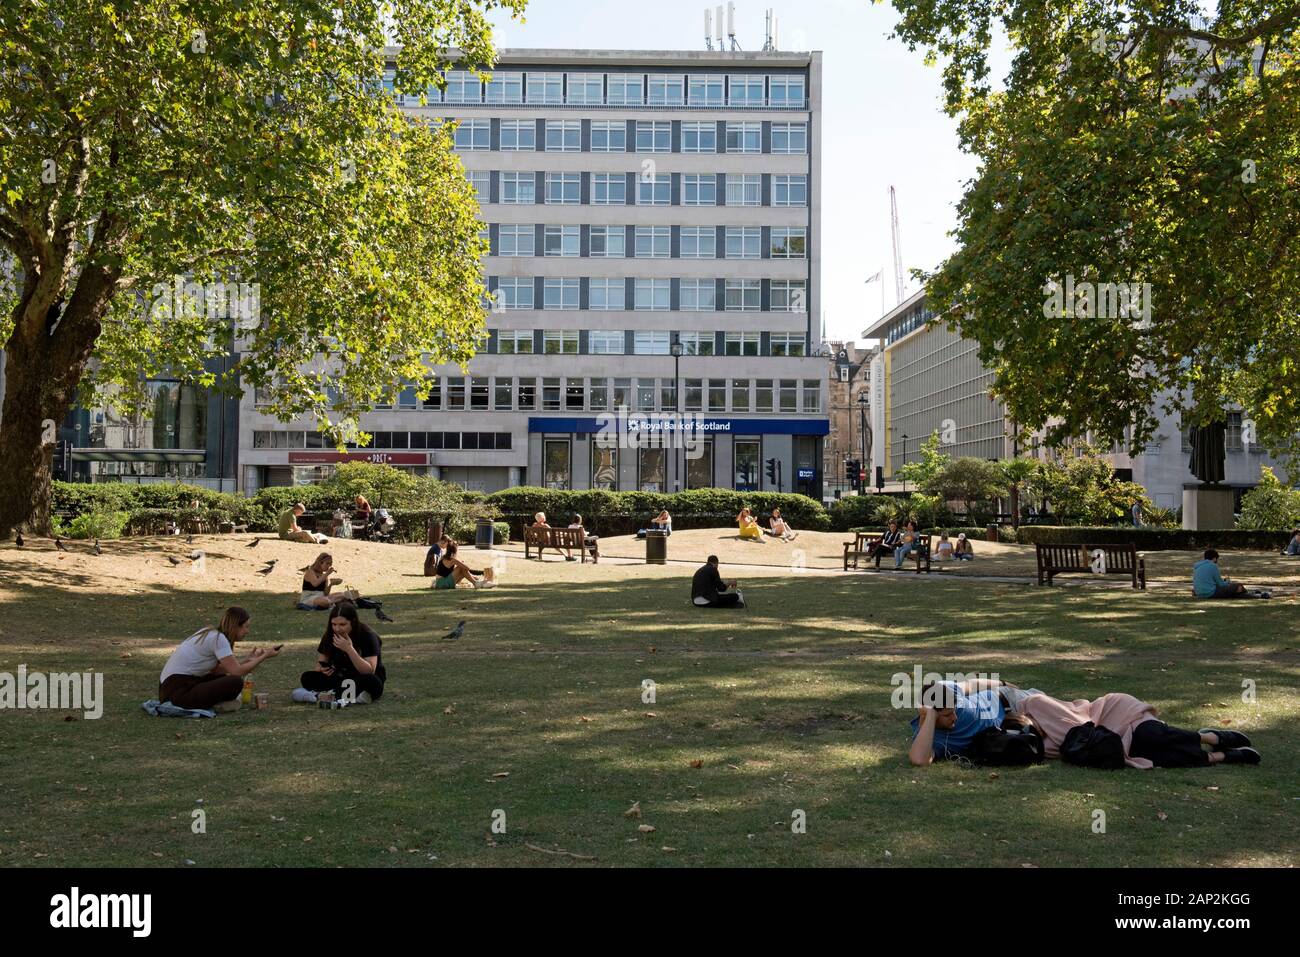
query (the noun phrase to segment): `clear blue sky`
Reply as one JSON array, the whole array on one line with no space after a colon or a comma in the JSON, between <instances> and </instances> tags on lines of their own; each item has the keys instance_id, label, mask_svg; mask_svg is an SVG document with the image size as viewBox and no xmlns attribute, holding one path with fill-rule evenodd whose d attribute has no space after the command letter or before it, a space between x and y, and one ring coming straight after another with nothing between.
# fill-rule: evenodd
<instances>
[{"instance_id":1,"label":"clear blue sky","mask_svg":"<svg viewBox=\"0 0 1300 957\"><path fill-rule=\"evenodd\" d=\"M924 65L922 51L909 52L901 42L887 39L897 17L892 7L863 0L745 0L736 4L736 36L743 50L762 49L765 11L771 5L779 20L779 49L816 50L824 53L823 226L823 298L828 339L854 339L881 314L881 281L864 286L865 279L883 268L884 303L891 309L895 301L888 190L892 184L898 193L903 270L933 268L952 251L950 232L964 182L974 174L974 161L958 149L954 122L942 111L940 70ZM710 5L700 0L607 0L531 0L524 24L497 14L497 44L501 47L651 49L704 49L703 10ZM910 280L905 282L909 294L918 288Z\"/></svg>"}]
</instances>

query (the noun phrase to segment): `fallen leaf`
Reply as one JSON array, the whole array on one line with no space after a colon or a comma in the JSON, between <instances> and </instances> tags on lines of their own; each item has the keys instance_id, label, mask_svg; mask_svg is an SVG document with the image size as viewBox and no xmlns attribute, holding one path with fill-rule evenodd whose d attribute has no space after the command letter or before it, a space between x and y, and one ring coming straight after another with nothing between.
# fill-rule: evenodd
<instances>
[{"instance_id":1,"label":"fallen leaf","mask_svg":"<svg viewBox=\"0 0 1300 957\"><path fill-rule=\"evenodd\" d=\"M131 652L122 652L118 657L122 659L127 659L132 657Z\"/></svg>"},{"instance_id":2,"label":"fallen leaf","mask_svg":"<svg viewBox=\"0 0 1300 957\"><path fill-rule=\"evenodd\" d=\"M661 847L661 851L671 853L676 853L677 849L672 847L666 846Z\"/></svg>"},{"instance_id":3,"label":"fallen leaf","mask_svg":"<svg viewBox=\"0 0 1300 957\"><path fill-rule=\"evenodd\" d=\"M502 772L497 772L493 773L492 777L497 778L504 778L509 776L510 772L506 771Z\"/></svg>"},{"instance_id":4,"label":"fallen leaf","mask_svg":"<svg viewBox=\"0 0 1300 957\"><path fill-rule=\"evenodd\" d=\"M454 705L448 705L443 711L444 714L449 715L455 714L455 710Z\"/></svg>"},{"instance_id":5,"label":"fallen leaf","mask_svg":"<svg viewBox=\"0 0 1300 957\"><path fill-rule=\"evenodd\" d=\"M690 767L697 769L702 768L704 762L700 759L695 759L690 762Z\"/></svg>"},{"instance_id":6,"label":"fallen leaf","mask_svg":"<svg viewBox=\"0 0 1300 957\"><path fill-rule=\"evenodd\" d=\"M1168 814L1163 811L1158 811L1156 815L1159 821L1164 821L1168 820Z\"/></svg>"},{"instance_id":7,"label":"fallen leaf","mask_svg":"<svg viewBox=\"0 0 1300 957\"><path fill-rule=\"evenodd\" d=\"M632 804L632 806L622 815L626 818L633 819L641 818L642 814L638 800Z\"/></svg>"},{"instance_id":8,"label":"fallen leaf","mask_svg":"<svg viewBox=\"0 0 1300 957\"><path fill-rule=\"evenodd\" d=\"M642 824L638 826L638 831L642 833L652 833L656 831L656 826L646 824Z\"/></svg>"},{"instance_id":9,"label":"fallen leaf","mask_svg":"<svg viewBox=\"0 0 1300 957\"><path fill-rule=\"evenodd\" d=\"M579 720L581 724L582 723L590 723L592 720L592 718L585 716L580 716Z\"/></svg>"},{"instance_id":10,"label":"fallen leaf","mask_svg":"<svg viewBox=\"0 0 1300 957\"><path fill-rule=\"evenodd\" d=\"M645 712L643 715L644 717L653 718L657 717L657 714L654 712Z\"/></svg>"},{"instance_id":11,"label":"fallen leaf","mask_svg":"<svg viewBox=\"0 0 1300 957\"><path fill-rule=\"evenodd\" d=\"M313 840L311 836L305 836L303 839L303 843L309 843Z\"/></svg>"},{"instance_id":12,"label":"fallen leaf","mask_svg":"<svg viewBox=\"0 0 1300 957\"><path fill-rule=\"evenodd\" d=\"M990 780L997 780L1000 776L998 772L991 772L988 776Z\"/></svg>"}]
</instances>

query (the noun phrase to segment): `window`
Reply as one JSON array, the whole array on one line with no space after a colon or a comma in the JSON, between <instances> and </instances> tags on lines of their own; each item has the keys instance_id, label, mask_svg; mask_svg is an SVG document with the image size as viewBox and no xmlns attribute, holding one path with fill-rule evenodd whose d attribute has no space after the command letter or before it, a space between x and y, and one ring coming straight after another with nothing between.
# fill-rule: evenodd
<instances>
[{"instance_id":1,"label":"window","mask_svg":"<svg viewBox=\"0 0 1300 957\"><path fill-rule=\"evenodd\" d=\"M626 152L626 124L622 122L598 122L592 122L591 131L591 152Z\"/></svg>"},{"instance_id":2,"label":"window","mask_svg":"<svg viewBox=\"0 0 1300 957\"><path fill-rule=\"evenodd\" d=\"M737 491L758 491L760 477L759 464L761 444L757 441L736 441L734 445L734 458L735 462L734 479L734 486Z\"/></svg>"},{"instance_id":3,"label":"window","mask_svg":"<svg viewBox=\"0 0 1300 957\"><path fill-rule=\"evenodd\" d=\"M764 91L764 76L732 75L729 79L729 105L736 106L763 106L765 102Z\"/></svg>"},{"instance_id":4,"label":"window","mask_svg":"<svg viewBox=\"0 0 1300 957\"><path fill-rule=\"evenodd\" d=\"M670 353L670 333L666 331L636 331L634 338L634 352L638 355L666 355Z\"/></svg>"},{"instance_id":5,"label":"window","mask_svg":"<svg viewBox=\"0 0 1300 957\"><path fill-rule=\"evenodd\" d=\"M546 226L544 230L544 255L551 257L578 257L580 253L580 227L576 225L566 226Z\"/></svg>"},{"instance_id":6,"label":"window","mask_svg":"<svg viewBox=\"0 0 1300 957\"><path fill-rule=\"evenodd\" d=\"M773 176L773 197L772 201L774 206L796 206L801 207L807 205L807 175L792 175L790 176Z\"/></svg>"},{"instance_id":7,"label":"window","mask_svg":"<svg viewBox=\"0 0 1300 957\"><path fill-rule=\"evenodd\" d=\"M685 355L692 355L709 356L715 354L715 342L713 332L682 332L679 338L683 346Z\"/></svg>"},{"instance_id":8,"label":"window","mask_svg":"<svg viewBox=\"0 0 1300 957\"><path fill-rule=\"evenodd\" d=\"M801 259L806 258L806 227L775 227L771 229L770 244L770 256L774 259Z\"/></svg>"},{"instance_id":9,"label":"window","mask_svg":"<svg viewBox=\"0 0 1300 957\"><path fill-rule=\"evenodd\" d=\"M683 195L683 205L690 206L715 206L717 202L717 178L715 174L686 174L683 179L684 188Z\"/></svg>"},{"instance_id":10,"label":"window","mask_svg":"<svg viewBox=\"0 0 1300 957\"><path fill-rule=\"evenodd\" d=\"M565 398L564 407L566 411L582 411L585 407L585 380L581 378L567 378L565 384Z\"/></svg>"},{"instance_id":11,"label":"window","mask_svg":"<svg viewBox=\"0 0 1300 957\"><path fill-rule=\"evenodd\" d=\"M762 192L762 180L760 175L729 175L726 180L726 206L761 206Z\"/></svg>"},{"instance_id":12,"label":"window","mask_svg":"<svg viewBox=\"0 0 1300 957\"><path fill-rule=\"evenodd\" d=\"M505 151L532 151L536 149L536 123L531 120L503 120L500 125L500 150Z\"/></svg>"},{"instance_id":13,"label":"window","mask_svg":"<svg viewBox=\"0 0 1300 957\"><path fill-rule=\"evenodd\" d=\"M594 411L606 410L608 406L608 380L603 378L590 379L589 393L590 408Z\"/></svg>"},{"instance_id":14,"label":"window","mask_svg":"<svg viewBox=\"0 0 1300 957\"><path fill-rule=\"evenodd\" d=\"M490 149L490 121L485 118L475 120L460 120L454 134L454 145L455 149L466 151L485 150Z\"/></svg>"},{"instance_id":15,"label":"window","mask_svg":"<svg viewBox=\"0 0 1300 957\"><path fill-rule=\"evenodd\" d=\"M593 187L591 201L593 205L626 205L626 176L621 173L595 173L593 177ZM622 227L616 227L620 232Z\"/></svg>"},{"instance_id":16,"label":"window","mask_svg":"<svg viewBox=\"0 0 1300 957\"><path fill-rule=\"evenodd\" d=\"M717 128L716 123L682 123L682 153L717 153Z\"/></svg>"},{"instance_id":17,"label":"window","mask_svg":"<svg viewBox=\"0 0 1300 957\"><path fill-rule=\"evenodd\" d=\"M1225 449L1231 451L1241 451L1243 446L1242 439L1242 416L1240 412L1228 412L1226 418Z\"/></svg>"},{"instance_id":18,"label":"window","mask_svg":"<svg viewBox=\"0 0 1300 957\"><path fill-rule=\"evenodd\" d=\"M559 411L561 407L561 395L560 378L543 378L542 383L542 411Z\"/></svg>"},{"instance_id":19,"label":"window","mask_svg":"<svg viewBox=\"0 0 1300 957\"><path fill-rule=\"evenodd\" d=\"M614 408L619 408L630 407L631 401L630 391L631 387L631 380L627 378L614 379L614 386L612 398Z\"/></svg>"},{"instance_id":20,"label":"window","mask_svg":"<svg viewBox=\"0 0 1300 957\"><path fill-rule=\"evenodd\" d=\"M533 225L501 225L499 236L498 255L505 257L530 257L535 255L535 231Z\"/></svg>"},{"instance_id":21,"label":"window","mask_svg":"<svg viewBox=\"0 0 1300 957\"><path fill-rule=\"evenodd\" d=\"M482 102L482 83L476 75L468 71L451 70L446 73L446 84L444 94L444 102L459 104Z\"/></svg>"},{"instance_id":22,"label":"window","mask_svg":"<svg viewBox=\"0 0 1300 957\"><path fill-rule=\"evenodd\" d=\"M807 136L808 132L806 123L773 123L772 128L772 140L771 149L773 154L807 154Z\"/></svg>"},{"instance_id":23,"label":"window","mask_svg":"<svg viewBox=\"0 0 1300 957\"><path fill-rule=\"evenodd\" d=\"M625 229L621 226L593 226L590 230L590 255L594 257L617 258L625 257Z\"/></svg>"},{"instance_id":24,"label":"window","mask_svg":"<svg viewBox=\"0 0 1300 957\"><path fill-rule=\"evenodd\" d=\"M732 410L736 412L748 412L750 408L750 379L733 379L731 385L731 398Z\"/></svg>"},{"instance_id":25,"label":"window","mask_svg":"<svg viewBox=\"0 0 1300 957\"><path fill-rule=\"evenodd\" d=\"M725 283L725 309L729 311L736 311L759 310L761 306L761 282L757 280L742 280L728 279Z\"/></svg>"},{"instance_id":26,"label":"window","mask_svg":"<svg viewBox=\"0 0 1300 957\"><path fill-rule=\"evenodd\" d=\"M660 382L660 408L666 410L676 410L677 394L677 384L675 379L662 379Z\"/></svg>"},{"instance_id":27,"label":"window","mask_svg":"<svg viewBox=\"0 0 1300 957\"><path fill-rule=\"evenodd\" d=\"M639 74L609 74L608 79L608 87L607 104L612 105L641 105L644 99L643 94L643 77Z\"/></svg>"},{"instance_id":28,"label":"window","mask_svg":"<svg viewBox=\"0 0 1300 957\"><path fill-rule=\"evenodd\" d=\"M724 412L726 408L726 379L709 379L707 385L707 412Z\"/></svg>"},{"instance_id":29,"label":"window","mask_svg":"<svg viewBox=\"0 0 1300 957\"><path fill-rule=\"evenodd\" d=\"M770 307L772 311L795 312L801 313L806 311L806 297L805 280L772 280L770 286Z\"/></svg>"},{"instance_id":30,"label":"window","mask_svg":"<svg viewBox=\"0 0 1300 957\"><path fill-rule=\"evenodd\" d=\"M773 411L773 380L757 379L755 383L754 396L754 412L761 413L767 413Z\"/></svg>"},{"instance_id":31,"label":"window","mask_svg":"<svg viewBox=\"0 0 1300 957\"><path fill-rule=\"evenodd\" d=\"M470 385L470 409L482 411L489 409L490 385L490 379L486 377L472 377Z\"/></svg>"},{"instance_id":32,"label":"window","mask_svg":"<svg viewBox=\"0 0 1300 957\"><path fill-rule=\"evenodd\" d=\"M616 491L618 486L618 448L614 446L604 447L598 439L593 439L591 455L592 467L592 488Z\"/></svg>"},{"instance_id":33,"label":"window","mask_svg":"<svg viewBox=\"0 0 1300 957\"><path fill-rule=\"evenodd\" d=\"M697 452L693 455L687 452L687 467L686 484L688 489L708 488L713 486L713 443L711 439L698 440Z\"/></svg>"},{"instance_id":34,"label":"window","mask_svg":"<svg viewBox=\"0 0 1300 957\"><path fill-rule=\"evenodd\" d=\"M712 279L696 280L682 279L680 285L680 310L685 311L711 311L716 309L716 282Z\"/></svg>"},{"instance_id":35,"label":"window","mask_svg":"<svg viewBox=\"0 0 1300 957\"><path fill-rule=\"evenodd\" d=\"M666 456L666 448L641 448L639 452L639 489L643 492L665 492Z\"/></svg>"},{"instance_id":36,"label":"window","mask_svg":"<svg viewBox=\"0 0 1300 957\"><path fill-rule=\"evenodd\" d=\"M804 78L796 76L771 76L769 80L769 102L772 107L797 107L801 108L805 105Z\"/></svg>"},{"instance_id":37,"label":"window","mask_svg":"<svg viewBox=\"0 0 1300 957\"><path fill-rule=\"evenodd\" d=\"M604 97L603 86L604 88L603 75L598 73L568 73L567 78L567 103L574 104L599 105L603 103Z\"/></svg>"},{"instance_id":38,"label":"window","mask_svg":"<svg viewBox=\"0 0 1300 957\"><path fill-rule=\"evenodd\" d=\"M637 205L671 205L671 175L642 176L638 180Z\"/></svg>"},{"instance_id":39,"label":"window","mask_svg":"<svg viewBox=\"0 0 1300 957\"><path fill-rule=\"evenodd\" d=\"M702 411L703 392L702 387L702 380L697 378L693 379L689 378L684 380L684 410L690 412L697 412Z\"/></svg>"},{"instance_id":40,"label":"window","mask_svg":"<svg viewBox=\"0 0 1300 957\"><path fill-rule=\"evenodd\" d=\"M634 309L639 310L668 310L670 306L671 281L667 279L636 279L634 286Z\"/></svg>"},{"instance_id":41,"label":"window","mask_svg":"<svg viewBox=\"0 0 1300 957\"><path fill-rule=\"evenodd\" d=\"M693 106L721 106L724 102L724 78L719 75L694 75L689 77L688 89L689 93L689 103Z\"/></svg>"},{"instance_id":42,"label":"window","mask_svg":"<svg viewBox=\"0 0 1300 957\"><path fill-rule=\"evenodd\" d=\"M761 227L727 227L725 231L725 257L729 259L761 259Z\"/></svg>"},{"instance_id":43,"label":"window","mask_svg":"<svg viewBox=\"0 0 1300 957\"><path fill-rule=\"evenodd\" d=\"M548 489L565 490L570 489L570 445L567 439L544 441L544 448L543 467L545 484Z\"/></svg>"},{"instance_id":44,"label":"window","mask_svg":"<svg viewBox=\"0 0 1300 957\"><path fill-rule=\"evenodd\" d=\"M533 332L526 330L500 330L498 334L497 345L499 354L532 354L534 341Z\"/></svg>"},{"instance_id":45,"label":"window","mask_svg":"<svg viewBox=\"0 0 1300 957\"><path fill-rule=\"evenodd\" d=\"M465 406L465 377L451 377L447 380L447 409L452 410L463 410Z\"/></svg>"},{"instance_id":46,"label":"window","mask_svg":"<svg viewBox=\"0 0 1300 957\"><path fill-rule=\"evenodd\" d=\"M812 380L803 380L803 412L819 412L821 404L821 384L819 380L814 379Z\"/></svg>"},{"instance_id":47,"label":"window","mask_svg":"<svg viewBox=\"0 0 1300 957\"><path fill-rule=\"evenodd\" d=\"M624 353L624 334L620 331L592 330L589 334L589 353L594 354L617 355Z\"/></svg>"},{"instance_id":48,"label":"window","mask_svg":"<svg viewBox=\"0 0 1300 957\"><path fill-rule=\"evenodd\" d=\"M442 384L437 378L432 378L426 383L429 388L429 393L422 403L422 408L426 410L436 410L441 408L442 404Z\"/></svg>"},{"instance_id":49,"label":"window","mask_svg":"<svg viewBox=\"0 0 1300 957\"><path fill-rule=\"evenodd\" d=\"M589 309L593 311L620 311L625 309L625 284L622 278L606 279L592 278L590 282L589 293ZM622 353L622 333L599 333L603 335L619 335L619 345L617 349L604 351ZM593 345L592 352L597 351ZM593 337L598 333L592 332Z\"/></svg>"},{"instance_id":50,"label":"window","mask_svg":"<svg viewBox=\"0 0 1300 957\"><path fill-rule=\"evenodd\" d=\"M517 393L517 408L521 411L533 410L536 406L536 380L532 378L522 378L518 380Z\"/></svg>"},{"instance_id":51,"label":"window","mask_svg":"<svg viewBox=\"0 0 1300 957\"><path fill-rule=\"evenodd\" d=\"M635 258L669 258L671 253L671 227L645 227L637 226L635 230Z\"/></svg>"},{"instance_id":52,"label":"window","mask_svg":"<svg viewBox=\"0 0 1300 957\"><path fill-rule=\"evenodd\" d=\"M712 227L682 227L680 235L680 256L684 259L710 259L715 258L716 239L716 230Z\"/></svg>"},{"instance_id":53,"label":"window","mask_svg":"<svg viewBox=\"0 0 1300 957\"><path fill-rule=\"evenodd\" d=\"M497 301L505 310L530 309L534 308L534 285L532 277L504 277L498 280Z\"/></svg>"},{"instance_id":54,"label":"window","mask_svg":"<svg viewBox=\"0 0 1300 957\"><path fill-rule=\"evenodd\" d=\"M801 333L772 333L769 340L770 344L770 355L775 356L797 356L801 357L805 355L805 336Z\"/></svg>"},{"instance_id":55,"label":"window","mask_svg":"<svg viewBox=\"0 0 1300 957\"><path fill-rule=\"evenodd\" d=\"M493 380L493 394L494 408L499 411L511 410L514 390L512 378L498 377Z\"/></svg>"},{"instance_id":56,"label":"window","mask_svg":"<svg viewBox=\"0 0 1300 957\"><path fill-rule=\"evenodd\" d=\"M656 380L652 378L638 378L637 383L637 407L639 411L655 411L656 386Z\"/></svg>"},{"instance_id":57,"label":"window","mask_svg":"<svg viewBox=\"0 0 1300 957\"><path fill-rule=\"evenodd\" d=\"M545 147L547 151L565 151L576 152L581 150L581 121L547 121L545 129L546 137Z\"/></svg>"},{"instance_id":58,"label":"window","mask_svg":"<svg viewBox=\"0 0 1300 957\"><path fill-rule=\"evenodd\" d=\"M521 104L523 100L523 73L494 73L485 86L485 99L487 103L504 104Z\"/></svg>"},{"instance_id":59,"label":"window","mask_svg":"<svg viewBox=\"0 0 1300 957\"><path fill-rule=\"evenodd\" d=\"M577 354L579 350L579 333L575 330L545 330L543 336L544 354Z\"/></svg>"},{"instance_id":60,"label":"window","mask_svg":"<svg viewBox=\"0 0 1300 957\"><path fill-rule=\"evenodd\" d=\"M544 281L544 308L550 310L577 310L579 306L579 278L552 278L548 277ZM575 346L572 351L577 352L575 338Z\"/></svg>"},{"instance_id":61,"label":"window","mask_svg":"<svg viewBox=\"0 0 1300 957\"><path fill-rule=\"evenodd\" d=\"M653 75L648 76L647 89L647 104L652 105L662 105L679 106L684 104L685 100L684 85L684 77L680 75Z\"/></svg>"},{"instance_id":62,"label":"window","mask_svg":"<svg viewBox=\"0 0 1300 957\"><path fill-rule=\"evenodd\" d=\"M640 153L649 152L671 152L671 122L646 122L638 121L635 126L636 138L636 152Z\"/></svg>"},{"instance_id":63,"label":"window","mask_svg":"<svg viewBox=\"0 0 1300 957\"><path fill-rule=\"evenodd\" d=\"M500 203L505 204L532 204L536 202L535 194L536 178L532 172L503 172L501 176L500 193Z\"/></svg>"},{"instance_id":64,"label":"window","mask_svg":"<svg viewBox=\"0 0 1300 957\"><path fill-rule=\"evenodd\" d=\"M471 186L478 195L478 199L481 204L489 201L490 193L490 172L486 171L467 171L466 176Z\"/></svg>"},{"instance_id":65,"label":"window","mask_svg":"<svg viewBox=\"0 0 1300 957\"><path fill-rule=\"evenodd\" d=\"M399 393L396 407L400 409L413 410L418 408L418 402L417 389L414 384L403 386Z\"/></svg>"},{"instance_id":66,"label":"window","mask_svg":"<svg viewBox=\"0 0 1300 957\"><path fill-rule=\"evenodd\" d=\"M546 173L546 204L579 204L581 197L581 173Z\"/></svg>"},{"instance_id":67,"label":"window","mask_svg":"<svg viewBox=\"0 0 1300 957\"><path fill-rule=\"evenodd\" d=\"M781 412L793 412L797 411L798 380L779 380L779 407Z\"/></svg>"},{"instance_id":68,"label":"window","mask_svg":"<svg viewBox=\"0 0 1300 957\"><path fill-rule=\"evenodd\" d=\"M527 78L527 98L529 103L559 104L563 103L563 74L557 73L530 73Z\"/></svg>"},{"instance_id":69,"label":"window","mask_svg":"<svg viewBox=\"0 0 1300 957\"><path fill-rule=\"evenodd\" d=\"M731 153L761 153L761 123L727 123L726 128L726 152Z\"/></svg>"},{"instance_id":70,"label":"window","mask_svg":"<svg viewBox=\"0 0 1300 957\"><path fill-rule=\"evenodd\" d=\"M726 332L724 336L724 354L730 356L758 356L760 349L760 334L756 332Z\"/></svg>"}]
</instances>

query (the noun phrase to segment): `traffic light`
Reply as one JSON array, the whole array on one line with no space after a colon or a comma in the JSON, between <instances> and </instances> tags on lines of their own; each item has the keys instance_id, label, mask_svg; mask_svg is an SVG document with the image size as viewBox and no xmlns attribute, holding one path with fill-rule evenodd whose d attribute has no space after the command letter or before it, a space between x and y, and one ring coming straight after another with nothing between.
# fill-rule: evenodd
<instances>
[{"instance_id":1,"label":"traffic light","mask_svg":"<svg viewBox=\"0 0 1300 957\"><path fill-rule=\"evenodd\" d=\"M777 458L770 458L766 460L766 475L770 484L775 485L777 481L776 472Z\"/></svg>"},{"instance_id":2,"label":"traffic light","mask_svg":"<svg viewBox=\"0 0 1300 957\"><path fill-rule=\"evenodd\" d=\"M61 439L56 441L52 462L51 473L54 480L71 481L71 457L72 443Z\"/></svg>"},{"instance_id":3,"label":"traffic light","mask_svg":"<svg viewBox=\"0 0 1300 957\"><path fill-rule=\"evenodd\" d=\"M859 463L854 460L845 460L845 480L852 485L859 471Z\"/></svg>"},{"instance_id":4,"label":"traffic light","mask_svg":"<svg viewBox=\"0 0 1300 957\"><path fill-rule=\"evenodd\" d=\"M877 465L875 469L876 485L879 491L883 491L884 487L883 466Z\"/></svg>"}]
</instances>

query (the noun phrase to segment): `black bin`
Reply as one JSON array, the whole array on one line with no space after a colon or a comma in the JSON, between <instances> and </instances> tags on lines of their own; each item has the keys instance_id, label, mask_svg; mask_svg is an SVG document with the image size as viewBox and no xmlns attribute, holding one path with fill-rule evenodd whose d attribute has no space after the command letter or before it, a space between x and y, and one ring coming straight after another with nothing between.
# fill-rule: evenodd
<instances>
[{"instance_id":1,"label":"black bin","mask_svg":"<svg viewBox=\"0 0 1300 957\"><path fill-rule=\"evenodd\" d=\"M649 530L646 534L646 564L666 564L667 558L667 544L669 533L665 531Z\"/></svg>"},{"instance_id":2,"label":"black bin","mask_svg":"<svg viewBox=\"0 0 1300 957\"><path fill-rule=\"evenodd\" d=\"M494 541L494 527L491 519L478 519L476 525L476 530L475 547L479 549L489 549L493 547Z\"/></svg>"}]
</instances>

